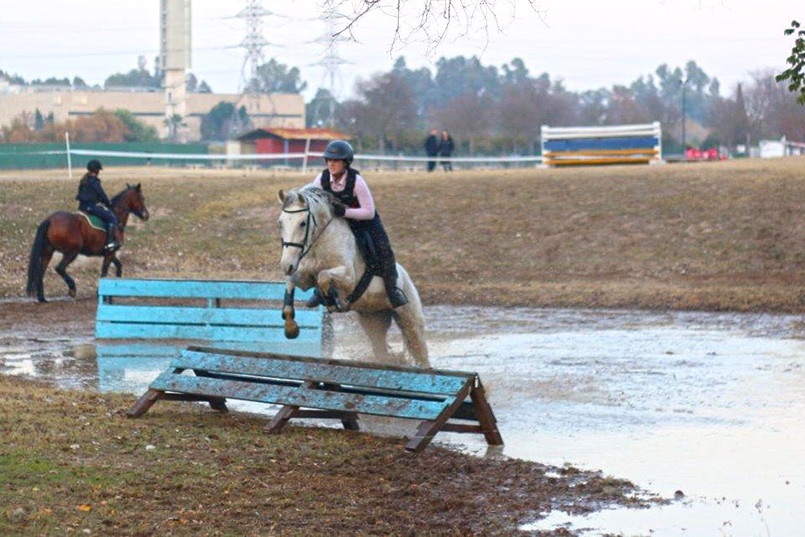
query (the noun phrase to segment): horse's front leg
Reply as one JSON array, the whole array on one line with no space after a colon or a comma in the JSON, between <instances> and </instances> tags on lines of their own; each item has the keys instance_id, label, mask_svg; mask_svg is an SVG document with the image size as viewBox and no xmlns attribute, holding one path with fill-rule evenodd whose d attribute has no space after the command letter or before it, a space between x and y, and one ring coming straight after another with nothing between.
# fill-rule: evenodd
<instances>
[{"instance_id":1,"label":"horse's front leg","mask_svg":"<svg viewBox=\"0 0 805 537\"><path fill-rule=\"evenodd\" d=\"M299 326L294 319L295 315L294 302L295 283L292 276L286 277L286 288L284 296L284 302L282 312L282 317L285 322L284 331L286 338L290 339L294 339L298 337L300 332Z\"/></svg>"},{"instance_id":2,"label":"horse's front leg","mask_svg":"<svg viewBox=\"0 0 805 537\"><path fill-rule=\"evenodd\" d=\"M343 265L319 272L317 279L317 285L324 297L328 298L333 305L328 305L328 309L340 312L349 311L351 304L347 302L345 297L350 290L354 288L355 284L354 272Z\"/></svg>"},{"instance_id":3,"label":"horse's front leg","mask_svg":"<svg viewBox=\"0 0 805 537\"><path fill-rule=\"evenodd\" d=\"M55 270L62 278L68 287L68 293L70 297L75 298L76 296L76 286L74 281L66 271L67 267L75 260L78 254L76 253L67 253L65 252L62 259L57 266Z\"/></svg>"}]
</instances>

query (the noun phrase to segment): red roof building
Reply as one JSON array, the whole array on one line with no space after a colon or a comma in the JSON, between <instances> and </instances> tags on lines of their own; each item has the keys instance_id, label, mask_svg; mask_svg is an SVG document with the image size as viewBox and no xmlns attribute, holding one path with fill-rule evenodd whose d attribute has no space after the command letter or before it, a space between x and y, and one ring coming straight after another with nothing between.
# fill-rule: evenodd
<instances>
[{"instance_id":1,"label":"red roof building","mask_svg":"<svg viewBox=\"0 0 805 537\"><path fill-rule=\"evenodd\" d=\"M308 157L308 163L316 163L330 142L339 139L348 140L349 136L333 129L311 128L277 128L267 129L259 128L242 135L236 139L241 142L242 153L270 154L309 153L316 154ZM301 163L301 159L293 159L293 163Z\"/></svg>"}]
</instances>

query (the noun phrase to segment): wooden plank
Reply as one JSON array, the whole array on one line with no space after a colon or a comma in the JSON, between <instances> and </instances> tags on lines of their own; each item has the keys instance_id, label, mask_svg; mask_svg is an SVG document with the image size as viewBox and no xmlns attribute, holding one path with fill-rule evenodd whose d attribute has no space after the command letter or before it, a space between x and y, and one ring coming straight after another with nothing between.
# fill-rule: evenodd
<instances>
[{"instance_id":1,"label":"wooden plank","mask_svg":"<svg viewBox=\"0 0 805 537\"><path fill-rule=\"evenodd\" d=\"M294 343L316 341L321 339L321 330L317 328L309 328L302 331L297 339L288 340L282 331L270 326L259 327L180 325L142 324L129 324L117 323L106 325L96 330L96 337L102 339L179 339L201 341L254 342L264 341Z\"/></svg>"},{"instance_id":2,"label":"wooden plank","mask_svg":"<svg viewBox=\"0 0 805 537\"><path fill-rule=\"evenodd\" d=\"M488 402L485 395L485 391L479 379L476 379L476 385L471 392L470 395L475 412L479 423L486 440L489 445L503 445L503 440L496 423L496 420L491 407Z\"/></svg>"},{"instance_id":3,"label":"wooden plank","mask_svg":"<svg viewBox=\"0 0 805 537\"><path fill-rule=\"evenodd\" d=\"M167 324L204 324L240 326L269 326L280 327L285 326L280 309L248 308L207 308L180 306L169 306L102 304L98 308L95 319L99 322L148 323ZM302 327L313 327L321 325L321 313L313 310L300 310L295 317L296 322Z\"/></svg>"},{"instance_id":4,"label":"wooden plank","mask_svg":"<svg viewBox=\"0 0 805 537\"><path fill-rule=\"evenodd\" d=\"M647 136L643 137L617 137L595 138L578 138L559 140L553 139L544 141L543 152L597 151L630 150L644 150L657 148L660 144L659 138L652 136Z\"/></svg>"},{"instance_id":5,"label":"wooden plank","mask_svg":"<svg viewBox=\"0 0 805 537\"><path fill-rule=\"evenodd\" d=\"M447 405L439 415L420 424L415 434L405 446L406 451L417 453L421 451L431 442L434 437L447 423L450 418L468 396L472 388L472 384L468 383L456 394L456 398Z\"/></svg>"},{"instance_id":6,"label":"wooden plank","mask_svg":"<svg viewBox=\"0 0 805 537\"><path fill-rule=\"evenodd\" d=\"M551 166L572 165L585 165L608 164L647 164L653 159L643 158L600 158L596 159L577 159L573 160L569 159L565 160L558 160L550 159L546 160L546 164Z\"/></svg>"},{"instance_id":7,"label":"wooden plank","mask_svg":"<svg viewBox=\"0 0 805 537\"><path fill-rule=\"evenodd\" d=\"M259 383L239 382L186 375L162 374L151 385L151 389L162 391L197 394L209 397L230 398L271 404L288 405L328 410L345 410L358 413L407 419L434 420L448 407L452 401L432 401L410 400L384 396L358 395L315 389L307 389L302 385L294 387Z\"/></svg>"},{"instance_id":8,"label":"wooden plank","mask_svg":"<svg viewBox=\"0 0 805 537\"><path fill-rule=\"evenodd\" d=\"M615 157L622 156L654 156L659 154L658 148L632 148L628 149L608 149L606 150L584 149L561 151L546 151L545 157L553 159L611 156Z\"/></svg>"},{"instance_id":9,"label":"wooden plank","mask_svg":"<svg viewBox=\"0 0 805 537\"><path fill-rule=\"evenodd\" d=\"M124 279L100 278L98 293L102 296L148 297L163 298L209 298L248 300L272 300L283 301L285 286L279 282L212 280L170 280L148 279ZM305 291L297 290L296 299L305 300L312 294L312 290Z\"/></svg>"},{"instance_id":10,"label":"wooden plank","mask_svg":"<svg viewBox=\"0 0 805 537\"><path fill-rule=\"evenodd\" d=\"M324 360L301 360L294 357L265 355L258 357L236 356L223 352L219 353L196 351L188 349L172 362L171 366L176 368L215 371L247 375L264 376L293 380L326 382L354 386L370 386L376 389L392 390L445 396L454 395L475 377L474 373L439 372L438 370L382 369L356 365L346 361Z\"/></svg>"}]
</instances>

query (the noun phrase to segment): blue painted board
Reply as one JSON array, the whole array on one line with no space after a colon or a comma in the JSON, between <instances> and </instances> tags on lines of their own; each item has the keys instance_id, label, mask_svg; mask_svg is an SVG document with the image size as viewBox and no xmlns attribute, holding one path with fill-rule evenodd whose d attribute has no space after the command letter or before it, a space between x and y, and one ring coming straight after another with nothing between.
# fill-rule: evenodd
<instances>
[{"instance_id":1,"label":"blue painted board","mask_svg":"<svg viewBox=\"0 0 805 537\"><path fill-rule=\"evenodd\" d=\"M353 386L369 386L380 389L405 391L442 396L447 395L454 396L469 382L473 382L477 375L473 373L442 372L437 370L405 370L356 365L334 365L334 361L298 361L269 356L251 357L186 350L170 364L172 368L222 372L236 374L262 376L292 380L328 382Z\"/></svg>"},{"instance_id":2,"label":"blue painted board","mask_svg":"<svg viewBox=\"0 0 805 537\"><path fill-rule=\"evenodd\" d=\"M544 141L544 151L559 152L599 149L609 149L613 150L622 149L651 149L659 146L659 140L657 137L637 136L633 137L593 138L562 139Z\"/></svg>"},{"instance_id":3,"label":"blue painted board","mask_svg":"<svg viewBox=\"0 0 805 537\"><path fill-rule=\"evenodd\" d=\"M252 327L232 326L159 324L125 323L113 323L96 325L96 337L103 339L179 339L209 341L252 342L273 341L303 341L320 340L322 334L321 329L310 328L302 331L296 340L288 340L285 336L283 331L275 326Z\"/></svg>"},{"instance_id":4,"label":"blue painted board","mask_svg":"<svg viewBox=\"0 0 805 537\"><path fill-rule=\"evenodd\" d=\"M144 343L139 340L124 340L120 339L109 343L96 344L96 354L99 362L106 359L124 359L135 368L138 358L153 358L168 359L164 366L169 366L171 360L179 357L184 349L188 346L187 342L165 340L165 344L158 344ZM272 353L284 355L322 358L322 345L320 340L301 341L297 340L246 342L219 341L205 342L205 346L222 351L229 351L233 350L258 353Z\"/></svg>"},{"instance_id":5,"label":"blue painted board","mask_svg":"<svg viewBox=\"0 0 805 537\"><path fill-rule=\"evenodd\" d=\"M270 385L258 383L234 382L218 379L185 375L177 375L166 372L159 376L151 385L151 389L195 394L212 397L228 398L280 405L290 405L327 410L349 411L366 414L410 419L435 420L454 400L436 401L410 400L380 395L366 395L314 390L302 390L294 386Z\"/></svg>"},{"instance_id":6,"label":"blue painted board","mask_svg":"<svg viewBox=\"0 0 805 537\"><path fill-rule=\"evenodd\" d=\"M148 297L161 298L209 298L251 300L283 300L286 285L280 282L212 280L169 280L147 279L124 279L100 278L98 293L102 296ZM296 289L295 298L305 300L310 296L313 290L303 291Z\"/></svg>"},{"instance_id":7,"label":"blue painted board","mask_svg":"<svg viewBox=\"0 0 805 537\"><path fill-rule=\"evenodd\" d=\"M216 308L177 306L151 306L108 304L98 304L96 316L96 321L100 323L107 322L174 324L210 324L226 326L263 326L284 327L284 322L279 309L233 308ZM301 328L321 326L321 313L316 310L299 310L294 317Z\"/></svg>"}]
</instances>

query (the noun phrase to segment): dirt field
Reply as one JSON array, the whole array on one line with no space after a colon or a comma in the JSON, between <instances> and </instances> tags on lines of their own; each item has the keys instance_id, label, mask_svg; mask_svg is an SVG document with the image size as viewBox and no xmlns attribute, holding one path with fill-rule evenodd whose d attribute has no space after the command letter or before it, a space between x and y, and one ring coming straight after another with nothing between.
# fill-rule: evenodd
<instances>
[{"instance_id":1,"label":"dirt field","mask_svg":"<svg viewBox=\"0 0 805 537\"><path fill-rule=\"evenodd\" d=\"M805 310L805 226L800 218L805 191L805 158L796 158L679 165L542 170L458 171L451 174L399 173L365 171L400 262L410 271L426 304L445 303L585 307L798 312ZM141 182L153 218L146 224L132 219L121 255L126 276L177 276L278 279L277 190L307 183L313 174L149 168L116 169L110 164L103 177L107 191L115 194L128 183ZM0 224L0 297L23 296L28 255L37 224L53 211L74 208L75 180L67 180L64 171L0 173L0 205L4 216ZM86 259L71 267L82 296L93 297L99 261ZM47 296L65 296L64 284L51 271L46 278Z\"/></svg>"},{"instance_id":2,"label":"dirt field","mask_svg":"<svg viewBox=\"0 0 805 537\"><path fill-rule=\"evenodd\" d=\"M409 270L426 304L803 312L805 308L805 229L800 218L805 191L805 158L688 165L438 173L376 173L364 170L400 261ZM3 377L0 392L5 425L25 416L25 427L0 430L15 441L3 445L0 499L0 528L13 533L54 534L89 527L121 534L149 534L167 528L175 534L226 534L305 533L304 526L358 534L415 534L434 522L441 533L506 533L553 503L564 509L596 509L610 502L629 503L630 484L584 475L575 500L564 495L576 479L574 470L552 478L555 470L513 461L485 461L439 451L414 465L399 458L399 446L368 438L331 438L327 433L303 432L293 437L297 449L308 455L333 442L332 457L301 459L245 489L235 487L254 471L230 445L252 437L259 425L247 420L233 432L209 417L197 417L176 431L191 440L185 452L167 456L154 474L138 470L132 493L116 489L114 502L92 486L92 479L116 479L108 467L134 469L136 439L123 432L132 424L116 419L74 443L119 444L123 449L85 458L72 453L69 436L58 441L59 419L79 423L81 416L116 415L131 402L124 398L52 393ZM107 191L114 194L128 183L141 182L153 218L147 223L132 221L121 256L125 276L250 279L277 279L276 190L302 185L313 176L265 172L150 169L116 169L109 164L103 176ZM23 297L28 253L36 225L53 210L74 209L75 181L51 172L0 173L0 297L0 330L59 335L92 334L98 259L82 259L71 268L79 289L78 301L63 300L67 289L52 271L46 277L46 294L57 301L36 305ZM38 457L65 471L88 467L101 474L80 479L81 487L48 482L50 507L31 498L41 492L42 477L21 460L33 444ZM255 488L281 500L286 518L272 516L258 524L249 515ZM208 465L215 481L233 486L206 490L194 483L198 476L169 473L183 458ZM186 419L160 413L137 434ZM349 484L328 483L332 474L314 468L341 468L350 475ZM204 450L204 437L243 434L217 443L216 457ZM344 493L346 503L326 508L314 500ZM174 494L205 510L177 505L163 499ZM299 497L308 499L317 507L294 514ZM139 505L155 481L162 493ZM251 449L284 451L261 441ZM281 480L280 488L264 487L272 477ZM225 496L232 506L214 505ZM366 505L368 495L384 501ZM339 450L353 456L333 458ZM44 426L30 415L49 420ZM420 483L432 490L424 496ZM78 412L69 403L78 398ZM440 508L422 510L423 503Z\"/></svg>"}]
</instances>

